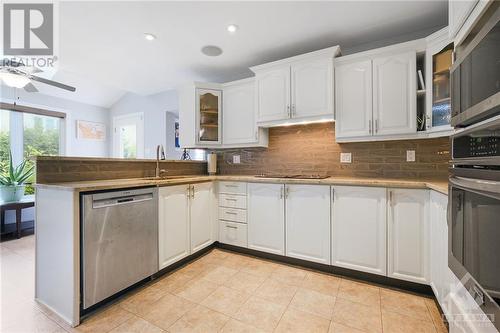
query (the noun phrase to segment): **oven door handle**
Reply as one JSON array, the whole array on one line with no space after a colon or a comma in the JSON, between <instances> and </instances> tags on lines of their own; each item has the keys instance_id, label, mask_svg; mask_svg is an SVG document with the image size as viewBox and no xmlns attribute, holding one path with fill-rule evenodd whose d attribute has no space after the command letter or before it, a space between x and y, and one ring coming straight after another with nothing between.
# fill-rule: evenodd
<instances>
[{"instance_id":1,"label":"oven door handle","mask_svg":"<svg viewBox=\"0 0 500 333\"><path fill-rule=\"evenodd\" d=\"M477 179L462 177L451 177L450 182L451 184L459 186L463 188L469 189L481 192L486 192L500 194L500 181L493 181L489 180Z\"/></svg>"}]
</instances>

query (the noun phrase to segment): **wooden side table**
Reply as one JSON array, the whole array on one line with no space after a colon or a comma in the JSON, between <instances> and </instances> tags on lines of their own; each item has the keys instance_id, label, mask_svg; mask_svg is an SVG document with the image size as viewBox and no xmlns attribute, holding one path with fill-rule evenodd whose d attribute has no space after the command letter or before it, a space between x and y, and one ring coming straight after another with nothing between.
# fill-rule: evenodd
<instances>
[{"instance_id":1,"label":"wooden side table","mask_svg":"<svg viewBox=\"0 0 500 333\"><path fill-rule=\"evenodd\" d=\"M14 202L0 202L0 235L15 233L17 238L20 238L22 230L34 228L34 221L28 221L22 222L22 210L27 208L34 207L35 202L34 199L34 195L28 195L23 197L22 201ZM5 224L5 211L15 210L16 214L16 223Z\"/></svg>"}]
</instances>

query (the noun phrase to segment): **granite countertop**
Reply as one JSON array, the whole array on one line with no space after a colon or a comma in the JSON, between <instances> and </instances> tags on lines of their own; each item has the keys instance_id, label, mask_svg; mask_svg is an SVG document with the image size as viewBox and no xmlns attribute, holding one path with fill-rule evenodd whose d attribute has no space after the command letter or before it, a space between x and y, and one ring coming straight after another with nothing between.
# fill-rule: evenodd
<instances>
[{"instance_id":1,"label":"granite countertop","mask_svg":"<svg viewBox=\"0 0 500 333\"><path fill-rule=\"evenodd\" d=\"M124 188L150 186L164 186L203 182L219 180L222 181L241 181L248 182L302 184L337 185L349 185L382 187L411 188L431 189L444 194L448 194L448 180L421 180L399 179L370 178L366 177L338 177L334 176L323 179L301 179L279 178L263 178L250 175L218 175L214 176L204 175L192 175L188 176L169 177L165 179L145 178L105 180L45 184L37 184L36 188L46 188L80 192L117 189Z\"/></svg>"}]
</instances>

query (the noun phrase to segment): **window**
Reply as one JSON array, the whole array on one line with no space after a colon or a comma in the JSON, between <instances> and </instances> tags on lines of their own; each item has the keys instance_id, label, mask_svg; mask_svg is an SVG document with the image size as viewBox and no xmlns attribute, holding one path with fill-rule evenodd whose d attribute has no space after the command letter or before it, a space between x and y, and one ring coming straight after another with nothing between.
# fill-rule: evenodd
<instances>
[{"instance_id":1,"label":"window","mask_svg":"<svg viewBox=\"0 0 500 333\"><path fill-rule=\"evenodd\" d=\"M23 121L24 129L23 133L24 153L25 158L40 155L58 155L60 151L60 141L59 137L60 133L60 122L59 118L24 113L23 116Z\"/></svg>"},{"instance_id":2,"label":"window","mask_svg":"<svg viewBox=\"0 0 500 333\"><path fill-rule=\"evenodd\" d=\"M9 111L4 110L0 110L0 167L2 171L6 164L9 159L10 137L10 116Z\"/></svg>"},{"instance_id":3,"label":"window","mask_svg":"<svg viewBox=\"0 0 500 333\"><path fill-rule=\"evenodd\" d=\"M24 160L22 159L28 159L28 165L33 165L33 161L29 160L29 158L40 155L60 155L61 118L23 112L19 112L0 109L0 166L1 170L5 170L9 162L9 150L12 154L13 162L16 166ZM32 193L33 189L28 186L26 193ZM33 182L34 178L28 181L28 183Z\"/></svg>"}]
</instances>

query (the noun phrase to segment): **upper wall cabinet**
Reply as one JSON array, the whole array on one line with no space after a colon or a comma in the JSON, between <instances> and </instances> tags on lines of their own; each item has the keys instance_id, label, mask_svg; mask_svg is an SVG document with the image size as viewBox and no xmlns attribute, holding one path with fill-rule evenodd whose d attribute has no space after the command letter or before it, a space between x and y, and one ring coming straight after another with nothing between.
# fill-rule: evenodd
<instances>
[{"instance_id":1,"label":"upper wall cabinet","mask_svg":"<svg viewBox=\"0 0 500 333\"><path fill-rule=\"evenodd\" d=\"M454 38L462 27L476 5L480 1L476 0L462 0L458 1L454 0L449 1L448 11L449 31L449 37Z\"/></svg>"},{"instance_id":2,"label":"upper wall cabinet","mask_svg":"<svg viewBox=\"0 0 500 333\"><path fill-rule=\"evenodd\" d=\"M251 78L223 84L223 147L229 147L241 145L248 146L256 145L257 146L267 146L268 139L267 130L258 128L256 122L255 93L255 79Z\"/></svg>"},{"instance_id":3,"label":"upper wall cabinet","mask_svg":"<svg viewBox=\"0 0 500 333\"><path fill-rule=\"evenodd\" d=\"M419 40L375 50L366 51L361 53L335 59L335 83L336 99L335 103L336 123L336 137L338 142L357 141L368 141L388 138L395 135L407 135L416 134L417 130L417 53L425 51L425 42Z\"/></svg>"},{"instance_id":4,"label":"upper wall cabinet","mask_svg":"<svg viewBox=\"0 0 500 333\"><path fill-rule=\"evenodd\" d=\"M426 38L427 44L425 59L426 95L426 129L428 132L445 131L452 131L450 123L451 119L451 109L450 68L452 64L453 43L449 37L448 28L444 28Z\"/></svg>"},{"instance_id":5,"label":"upper wall cabinet","mask_svg":"<svg viewBox=\"0 0 500 333\"><path fill-rule=\"evenodd\" d=\"M367 136L371 135L372 107L372 66L371 59L338 66L335 70L335 76L336 116L337 120L336 125L336 137L354 137Z\"/></svg>"},{"instance_id":6,"label":"upper wall cabinet","mask_svg":"<svg viewBox=\"0 0 500 333\"><path fill-rule=\"evenodd\" d=\"M373 59L373 131L374 135L406 134L416 132L416 51L381 57Z\"/></svg>"},{"instance_id":7,"label":"upper wall cabinet","mask_svg":"<svg viewBox=\"0 0 500 333\"><path fill-rule=\"evenodd\" d=\"M255 93L255 82L253 78L223 84L195 83L182 88L179 95L180 142L182 147L189 148L226 148L249 147L267 147L268 141L267 129L257 129L256 122Z\"/></svg>"},{"instance_id":8,"label":"upper wall cabinet","mask_svg":"<svg viewBox=\"0 0 500 333\"><path fill-rule=\"evenodd\" d=\"M257 122L259 126L268 127L280 125L297 121L303 122L319 120L333 120L333 58L339 54L340 50L338 45L330 48L250 68L256 73L256 88Z\"/></svg>"}]
</instances>

